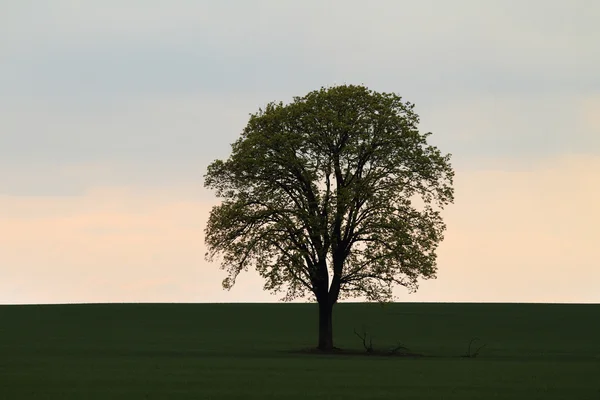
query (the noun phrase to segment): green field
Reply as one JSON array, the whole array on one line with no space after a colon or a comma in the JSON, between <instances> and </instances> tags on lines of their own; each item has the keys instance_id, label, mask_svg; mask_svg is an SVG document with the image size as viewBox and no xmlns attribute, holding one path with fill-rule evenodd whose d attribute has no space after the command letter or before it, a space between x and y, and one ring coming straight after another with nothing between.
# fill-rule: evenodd
<instances>
[{"instance_id":1,"label":"green field","mask_svg":"<svg viewBox=\"0 0 600 400\"><path fill-rule=\"evenodd\" d=\"M600 305L502 304L410 304L339 304L334 311L336 347L360 349L362 344L352 331L365 325L374 338L374 347L390 347L399 339L414 352L426 355L421 358L304 354L293 351L315 346L317 310L315 304L148 304L0 306L0 399L593 399L600 400ZM472 337L478 337L487 345L477 358L462 358Z\"/></svg>"}]
</instances>

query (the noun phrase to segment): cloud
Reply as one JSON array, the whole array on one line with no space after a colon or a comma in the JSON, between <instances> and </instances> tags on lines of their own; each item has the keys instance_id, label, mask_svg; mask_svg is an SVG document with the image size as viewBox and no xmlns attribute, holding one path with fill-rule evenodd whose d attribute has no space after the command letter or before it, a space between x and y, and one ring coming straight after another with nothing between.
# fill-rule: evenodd
<instances>
[{"instance_id":1,"label":"cloud","mask_svg":"<svg viewBox=\"0 0 600 400\"><path fill-rule=\"evenodd\" d=\"M82 196L62 197L0 197L0 295L0 303L143 301L188 302L235 301L275 301L279 299L262 291L262 280L253 272L242 274L232 292L222 291L220 284L225 274L216 265L204 262L203 231L210 208L215 204L215 199L201 199L189 185L168 189L98 188ZM419 292L409 295L401 288L396 292L402 301L466 301L599 302L596 282L600 279L597 227L600 223L600 186L596 178L600 172L600 157L559 157L540 165L519 169L503 169L501 165L480 171L458 170L456 203L444 213L448 227L446 239L440 247L438 280L422 282Z\"/></svg>"},{"instance_id":2,"label":"cloud","mask_svg":"<svg viewBox=\"0 0 600 400\"><path fill-rule=\"evenodd\" d=\"M600 64L598 53L591 50L599 38L595 23L600 13L600 4L592 1L530 1L526 3L483 3L467 0L450 3L432 0L408 4L382 0L379 7L366 7L358 1L309 1L296 4L273 1L242 2L232 1L208 2L109 1L96 4L61 1L41 5L23 1L4 5L0 16L2 69L0 80L0 192L11 194L45 194L80 193L89 186L189 179L211 160L225 156L250 114L270 100L287 100L319 87L336 83L363 83L377 90L397 92L416 104L425 129L435 132L434 140L467 164L484 157L526 159L552 157L562 152L598 153L598 135L587 134L588 127L572 123L581 118L581 99L597 97L600 87L597 71ZM62 171L66 167L111 163L112 181L78 178L72 180Z\"/></svg>"},{"instance_id":3,"label":"cloud","mask_svg":"<svg viewBox=\"0 0 600 400\"><path fill-rule=\"evenodd\" d=\"M480 171L459 171L456 184L456 204L450 207L445 214L448 227L447 236L440 248L438 280L423 283L420 292L412 296L402 296L403 300L419 300L436 301L442 299L457 301L572 302L600 302L596 283L600 278L597 228L600 224L600 184L596 178L600 173L600 158L575 156L550 159L541 165L505 170L501 165Z\"/></svg>"},{"instance_id":4,"label":"cloud","mask_svg":"<svg viewBox=\"0 0 600 400\"><path fill-rule=\"evenodd\" d=\"M459 96L444 103L427 105L421 108L422 130L434 132L431 140L443 150L454 154L454 161L471 168L498 160L516 167L529 166L567 154L596 155L600 154L600 137L595 126L595 97L554 95L550 96L540 96L533 94L518 96L502 95L491 93L479 96Z\"/></svg>"},{"instance_id":5,"label":"cloud","mask_svg":"<svg viewBox=\"0 0 600 400\"><path fill-rule=\"evenodd\" d=\"M358 1L305 1L300 4L263 1L185 2L107 2L83 5L65 1L39 7L17 5L9 7L3 29L8 40L3 44L9 78L4 83L5 91L14 94L28 92L52 94L60 93L120 96L131 92L149 94L256 91L281 89L301 92L335 81L358 81L377 86L396 86L405 92L450 95L458 91L531 92L599 90L600 86L596 72L600 59L593 49L599 37L594 23L600 15L600 7L596 2L582 1L565 2L543 1L487 3L466 0L457 2L427 1L408 4L391 1L378 1L379 7L366 7Z\"/></svg>"},{"instance_id":6,"label":"cloud","mask_svg":"<svg viewBox=\"0 0 600 400\"><path fill-rule=\"evenodd\" d=\"M594 138L597 144L596 148L600 147L600 113L597 111L600 110L600 94L596 96L585 97L580 100L579 109L579 113L576 118L578 127L583 130L584 130L589 138Z\"/></svg>"},{"instance_id":7,"label":"cloud","mask_svg":"<svg viewBox=\"0 0 600 400\"><path fill-rule=\"evenodd\" d=\"M0 110L0 194L17 195L66 195L81 194L91 187L128 185L163 186L193 182L201 185L206 165L217 158L227 158L231 144L236 140L248 120L248 116L269 101L286 98L279 93L265 93L242 96L175 96L126 98L107 103L103 102L73 109L70 102L57 101L51 104L33 100L15 101ZM597 114L597 96L539 96L534 94L518 96L487 94L475 97L463 94L447 99L431 98L417 104L416 110L421 116L421 130L434 132L430 140L442 150L454 154L453 161L457 166L473 169L497 160L516 166L533 164L563 154L600 154L600 138ZM407 101L415 101L407 95Z\"/></svg>"},{"instance_id":8,"label":"cloud","mask_svg":"<svg viewBox=\"0 0 600 400\"><path fill-rule=\"evenodd\" d=\"M0 245L0 290L6 301L49 301L121 299L205 299L196 288L218 287L221 276L201 260L199 242L201 220L189 225L196 215L205 215L214 197L200 189L205 167L213 159L226 157L252 111L272 100L290 101L291 97L334 83L362 83L378 91L395 91L416 104L423 130L435 133L430 139L445 152L452 152L457 170L457 204L448 211L449 232L440 254L440 280L425 283L415 299L598 299L588 283L594 280L592 251L586 248L598 218L587 199L597 200L596 181L600 143L598 52L600 5L596 0L503 2L425 0L411 3L379 0L369 7L356 0L282 2L274 0L244 1L107 1L92 4L67 0L42 3L23 0L0 5ZM211 299L268 299L251 273L232 294L207 289ZM506 289L490 287L489 282L502 283ZM205 268L209 275L194 275ZM578 274L565 272L564 264Z\"/></svg>"},{"instance_id":9,"label":"cloud","mask_svg":"<svg viewBox=\"0 0 600 400\"><path fill-rule=\"evenodd\" d=\"M107 188L91 192L84 196L50 198L46 197L1 197L0 263L3 267L0 272L0 302L86 302L109 301L192 301L219 299L219 280L216 274L206 274L203 270L203 227L211 203L186 199L186 191L154 191L144 193L129 189ZM162 291L166 286L172 288L166 292Z\"/></svg>"},{"instance_id":10,"label":"cloud","mask_svg":"<svg viewBox=\"0 0 600 400\"><path fill-rule=\"evenodd\" d=\"M14 162L28 165L51 162L55 165L113 163L136 163L144 160L151 164L157 163L198 160L206 161L209 157L229 150L229 143L237 138L247 121L248 115L259 107L254 97L174 96L128 98L107 102L100 101L87 105L72 105L70 101L55 101L51 103L33 99L8 103L0 111L0 128L4 132L0 139L0 163Z\"/></svg>"},{"instance_id":11,"label":"cloud","mask_svg":"<svg viewBox=\"0 0 600 400\"><path fill-rule=\"evenodd\" d=\"M121 302L201 302L274 300L261 291L262 283L255 277L246 277L240 280L241 285L226 293L220 288L223 275L215 265L209 265L204 261L203 232L207 216L214 200L198 200L189 187L150 190L112 187L95 189L83 196L61 197L0 197L0 303Z\"/></svg>"}]
</instances>

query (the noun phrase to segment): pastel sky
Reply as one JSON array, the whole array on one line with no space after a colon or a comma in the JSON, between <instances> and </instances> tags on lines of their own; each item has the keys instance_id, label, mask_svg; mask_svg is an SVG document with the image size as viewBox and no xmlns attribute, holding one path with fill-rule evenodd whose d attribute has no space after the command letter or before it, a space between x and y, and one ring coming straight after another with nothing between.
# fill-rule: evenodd
<instances>
[{"instance_id":1,"label":"pastel sky","mask_svg":"<svg viewBox=\"0 0 600 400\"><path fill-rule=\"evenodd\" d=\"M254 273L243 274L232 291L221 290L222 270L204 260L203 230L210 208L219 201L202 186L207 163L226 156L251 114L269 101L286 101L320 87L343 83L363 84L377 91L395 92L416 105L423 131L433 131L432 142L451 154L456 171L456 203L444 212L448 231L439 251L439 278L423 282L415 295L398 288L399 301L554 302L600 302L600 27L600 3L596 0L423 0L417 1L283 0L150 0L54 1L0 0L0 304L100 302L245 302L276 301L280 298L263 291L261 279Z\"/></svg>"}]
</instances>

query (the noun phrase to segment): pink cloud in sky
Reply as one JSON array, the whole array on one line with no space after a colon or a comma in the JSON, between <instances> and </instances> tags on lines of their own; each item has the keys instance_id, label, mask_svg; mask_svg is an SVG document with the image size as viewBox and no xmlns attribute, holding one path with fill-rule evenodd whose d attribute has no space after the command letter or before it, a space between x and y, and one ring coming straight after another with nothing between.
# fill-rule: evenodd
<instances>
[{"instance_id":1,"label":"pink cloud in sky","mask_svg":"<svg viewBox=\"0 0 600 400\"><path fill-rule=\"evenodd\" d=\"M241 275L235 288L229 292L222 290L220 284L224 275L217 265L204 262L203 231L209 211L216 200L206 200L206 193L196 197L191 183L188 187L155 189L117 188L98 188L82 196L60 197L0 197L0 303L129 302L204 302L275 301L279 299L262 291L262 280L253 272ZM506 171L500 167L474 171L456 171L456 203L445 212L448 231L439 252L439 279L422 282L419 292L410 295L400 288L397 292L400 301L599 302L600 294L597 284L600 280L600 253L598 249L600 218L600 157L563 157L529 168Z\"/></svg>"},{"instance_id":2,"label":"pink cloud in sky","mask_svg":"<svg viewBox=\"0 0 600 400\"><path fill-rule=\"evenodd\" d=\"M198 301L222 297L218 276L213 269L209 274L203 260L203 226L211 204L179 198L176 190L143 192L124 189L103 188L79 197L45 198L35 197L1 198L2 210L0 236L2 274L0 296L2 302L97 302L120 301Z\"/></svg>"},{"instance_id":3,"label":"pink cloud in sky","mask_svg":"<svg viewBox=\"0 0 600 400\"><path fill-rule=\"evenodd\" d=\"M600 219L600 182L597 178L600 174L600 157L563 157L531 168L508 172L498 168L458 174L456 184L456 204L448 209L446 216L448 231L439 253L440 268L437 281L424 283L420 292L414 297L432 300L436 297L456 301L591 302L600 302L600 292L597 284L600 280L600 252L598 248Z\"/></svg>"}]
</instances>

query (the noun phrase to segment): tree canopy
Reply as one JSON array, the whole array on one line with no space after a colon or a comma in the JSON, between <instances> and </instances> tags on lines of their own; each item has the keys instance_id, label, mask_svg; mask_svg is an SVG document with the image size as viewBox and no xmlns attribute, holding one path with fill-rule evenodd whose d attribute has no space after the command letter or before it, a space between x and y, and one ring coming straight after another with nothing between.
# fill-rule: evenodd
<instances>
[{"instance_id":1,"label":"tree canopy","mask_svg":"<svg viewBox=\"0 0 600 400\"><path fill-rule=\"evenodd\" d=\"M434 278L436 273L436 250L446 228L439 211L453 201L453 172L449 156L426 142L430 134L418 132L419 119L412 104L393 93L378 93L363 86L343 85L313 91L286 104L271 102L251 116L239 139L233 144L230 158L210 163L205 176L205 186L216 191L223 202L212 209L206 228L207 260L219 258L223 269L228 272L222 286L231 288L240 272L252 267L265 279L265 290L285 294L286 301L312 293L320 306L320 314L329 314L328 320L321 315L320 324L331 325L331 309L338 299L359 296L378 301L392 300L394 286L403 286L412 291L417 289L419 279ZM321 326L319 348L333 348L330 328Z\"/></svg>"}]
</instances>

